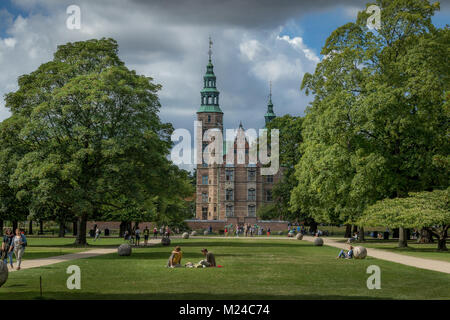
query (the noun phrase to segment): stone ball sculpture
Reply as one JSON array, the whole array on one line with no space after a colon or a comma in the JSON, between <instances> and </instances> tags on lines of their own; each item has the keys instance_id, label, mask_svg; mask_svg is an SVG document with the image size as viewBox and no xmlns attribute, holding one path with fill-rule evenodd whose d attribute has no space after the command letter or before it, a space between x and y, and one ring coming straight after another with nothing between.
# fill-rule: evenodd
<instances>
[{"instance_id":1,"label":"stone ball sculpture","mask_svg":"<svg viewBox=\"0 0 450 320\"><path fill-rule=\"evenodd\" d=\"M189 239L189 233L185 232L182 234L182 238L185 239Z\"/></svg>"},{"instance_id":2,"label":"stone ball sculpture","mask_svg":"<svg viewBox=\"0 0 450 320\"><path fill-rule=\"evenodd\" d=\"M196 236L197 234L197 232L195 230L191 232L191 236Z\"/></svg>"},{"instance_id":3,"label":"stone ball sculpture","mask_svg":"<svg viewBox=\"0 0 450 320\"><path fill-rule=\"evenodd\" d=\"M204 234L206 237L209 233L209 231L205 230L204 233Z\"/></svg>"},{"instance_id":4,"label":"stone ball sculpture","mask_svg":"<svg viewBox=\"0 0 450 320\"><path fill-rule=\"evenodd\" d=\"M132 249L130 245L128 244L121 244L118 248L118 255L121 256L130 256L132 251Z\"/></svg>"},{"instance_id":5,"label":"stone ball sculpture","mask_svg":"<svg viewBox=\"0 0 450 320\"><path fill-rule=\"evenodd\" d=\"M367 257L367 252L366 248L361 246L358 246L353 249L353 254L355 259L365 259L366 255Z\"/></svg>"},{"instance_id":6,"label":"stone ball sculpture","mask_svg":"<svg viewBox=\"0 0 450 320\"><path fill-rule=\"evenodd\" d=\"M161 240L161 244L165 246L166 246L170 245L171 241L170 238L166 237L163 237Z\"/></svg>"},{"instance_id":7,"label":"stone ball sculpture","mask_svg":"<svg viewBox=\"0 0 450 320\"><path fill-rule=\"evenodd\" d=\"M318 237L317 236L314 240L314 245L317 246L323 246L323 242L324 243L322 238Z\"/></svg>"},{"instance_id":8,"label":"stone ball sculpture","mask_svg":"<svg viewBox=\"0 0 450 320\"><path fill-rule=\"evenodd\" d=\"M298 240L302 240L303 238L303 234L299 233L296 235L296 239Z\"/></svg>"},{"instance_id":9,"label":"stone ball sculpture","mask_svg":"<svg viewBox=\"0 0 450 320\"><path fill-rule=\"evenodd\" d=\"M0 287L7 281L9 272L7 265L7 263L5 263L2 261L0 261Z\"/></svg>"}]
</instances>

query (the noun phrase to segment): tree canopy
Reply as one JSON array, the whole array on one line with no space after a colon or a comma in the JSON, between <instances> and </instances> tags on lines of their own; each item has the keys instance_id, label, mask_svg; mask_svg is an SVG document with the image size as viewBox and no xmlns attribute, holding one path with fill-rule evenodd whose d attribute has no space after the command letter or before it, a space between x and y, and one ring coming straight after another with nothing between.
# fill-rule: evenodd
<instances>
[{"instance_id":1,"label":"tree canopy","mask_svg":"<svg viewBox=\"0 0 450 320\"><path fill-rule=\"evenodd\" d=\"M315 96L307 110L303 128L302 156L296 167L297 186L291 194L291 208L305 211L321 223L338 220L344 223L355 223L366 207L381 199L406 196L409 192L431 190L436 187L447 187L449 179L449 170L443 164L449 153L448 127L449 55L448 45L450 38L449 28L438 29L432 24L431 18L440 5L421 0L378 0L373 3L381 8L381 28L377 31L369 29L366 24L369 14L364 11L359 12L357 20L340 27L331 34L321 52L324 56L313 74L305 74L301 87Z\"/></svg>"},{"instance_id":2,"label":"tree canopy","mask_svg":"<svg viewBox=\"0 0 450 320\"><path fill-rule=\"evenodd\" d=\"M87 219L97 213L111 214L128 212L138 214L147 211L155 197L162 196L170 198L182 197L185 192L166 194L171 182L178 183L186 176L179 170L175 170L167 157L172 145L170 137L173 130L171 124L161 122L158 114L161 107L157 94L161 86L152 82L152 78L139 75L125 66L118 56L118 45L112 38L71 43L59 46L52 61L43 64L35 71L18 79L19 89L6 95L6 105L11 111L18 124L18 140L27 147L27 152L17 161L17 165L10 177L9 185L19 191L19 196L31 198L35 204L56 206L70 212L77 218L80 224L77 243L85 245L86 223ZM178 178L167 179L174 175Z\"/></svg>"}]
</instances>

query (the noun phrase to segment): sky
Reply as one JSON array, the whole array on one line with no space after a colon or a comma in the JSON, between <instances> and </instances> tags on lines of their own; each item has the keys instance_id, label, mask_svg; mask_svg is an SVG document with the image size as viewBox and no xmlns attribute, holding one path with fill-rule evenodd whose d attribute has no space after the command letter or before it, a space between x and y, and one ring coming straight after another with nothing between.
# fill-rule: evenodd
<instances>
[{"instance_id":1,"label":"sky","mask_svg":"<svg viewBox=\"0 0 450 320\"><path fill-rule=\"evenodd\" d=\"M17 90L17 77L33 71L41 64L50 60L58 45L70 42L110 36L118 41L120 57L130 69L152 78L163 86L159 96L162 106L160 114L163 121L172 123L175 128L186 128L192 132L197 109L200 105L200 92L208 58L208 36L213 40L212 59L220 93L220 106L224 114L224 128L237 128L241 120L246 129L263 127L269 91L269 81L272 81L274 110L277 115L304 115L305 108L312 99L299 90L305 72L312 73L321 58L320 51L330 33L338 27L356 19L357 12L364 9L366 0L316 0L312 1L234 0L213 1L209 0L110 0L106 1L80 0L0 0L0 121L10 116L2 97L5 93ZM67 14L66 10L69 5L78 5L81 10L81 29L71 30L66 27ZM436 25L442 26L450 21L450 0L441 1L441 11L432 19Z\"/></svg>"}]
</instances>

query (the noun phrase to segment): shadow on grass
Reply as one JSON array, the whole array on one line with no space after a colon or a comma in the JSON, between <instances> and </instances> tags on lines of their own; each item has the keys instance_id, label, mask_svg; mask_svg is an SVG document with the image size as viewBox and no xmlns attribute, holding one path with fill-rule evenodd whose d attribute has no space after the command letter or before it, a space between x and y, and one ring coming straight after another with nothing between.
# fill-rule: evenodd
<instances>
[{"instance_id":1,"label":"shadow on grass","mask_svg":"<svg viewBox=\"0 0 450 320\"><path fill-rule=\"evenodd\" d=\"M0 294L0 300L20 300L27 299L31 300L35 299L52 300L83 300L87 299L92 300L389 300L393 298L389 297L351 296L333 295L316 295L300 294L286 295L256 294L251 293L243 294L239 294L187 293L151 293L133 294L129 293L117 294L107 294L89 292L85 293L71 292L72 293L62 292L53 292L50 294L45 292L42 298L37 295L26 293L18 293Z\"/></svg>"}]
</instances>

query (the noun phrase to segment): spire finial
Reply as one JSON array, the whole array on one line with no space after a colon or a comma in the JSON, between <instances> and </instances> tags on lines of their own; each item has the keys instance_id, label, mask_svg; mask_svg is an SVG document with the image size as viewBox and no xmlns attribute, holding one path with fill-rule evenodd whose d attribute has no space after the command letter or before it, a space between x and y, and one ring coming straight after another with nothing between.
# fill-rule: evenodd
<instances>
[{"instance_id":1,"label":"spire finial","mask_svg":"<svg viewBox=\"0 0 450 320\"><path fill-rule=\"evenodd\" d=\"M212 47L213 43L210 35L209 38L209 48L208 52L209 56L209 61L211 62L212 51Z\"/></svg>"},{"instance_id":2,"label":"spire finial","mask_svg":"<svg viewBox=\"0 0 450 320\"><path fill-rule=\"evenodd\" d=\"M271 101L272 95L272 82L270 79L269 83L270 87L270 92L269 97Z\"/></svg>"}]
</instances>

